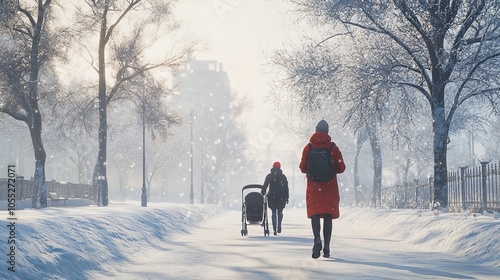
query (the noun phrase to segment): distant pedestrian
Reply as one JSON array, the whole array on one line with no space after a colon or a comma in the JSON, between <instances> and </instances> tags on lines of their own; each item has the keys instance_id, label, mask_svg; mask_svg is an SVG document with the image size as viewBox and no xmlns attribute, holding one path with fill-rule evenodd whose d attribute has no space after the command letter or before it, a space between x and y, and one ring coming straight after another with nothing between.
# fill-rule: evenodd
<instances>
[{"instance_id":1,"label":"distant pedestrian","mask_svg":"<svg viewBox=\"0 0 500 280\"><path fill-rule=\"evenodd\" d=\"M286 177L281 170L281 166L280 162L274 162L269 174L266 176L261 193L265 195L269 186L269 191L267 192L268 206L272 211L272 223L274 234L281 233L282 229L283 210L288 202L289 198L289 193L288 182Z\"/></svg>"},{"instance_id":2,"label":"distant pedestrian","mask_svg":"<svg viewBox=\"0 0 500 280\"><path fill-rule=\"evenodd\" d=\"M340 217L339 205L340 199L336 173L337 174L345 171L345 164L341 153L338 147L331 141L331 137L328 135L329 129L328 123L324 120L320 120L316 127L316 131L310 138L310 142L303 149L301 160L299 167L302 173L307 173L306 205L307 209L307 215L311 220L311 224L314 237L314 242L312 256L314 258L318 258L322 249L325 258L330 257L330 243L332 232L332 219L336 219ZM323 232L324 244L322 244L320 233L321 229L320 218L323 218Z\"/></svg>"}]
</instances>

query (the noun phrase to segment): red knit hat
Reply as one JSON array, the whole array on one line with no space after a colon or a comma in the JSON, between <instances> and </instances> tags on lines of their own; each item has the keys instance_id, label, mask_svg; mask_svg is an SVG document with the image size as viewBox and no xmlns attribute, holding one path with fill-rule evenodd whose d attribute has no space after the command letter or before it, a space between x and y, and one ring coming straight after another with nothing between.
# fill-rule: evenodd
<instances>
[{"instance_id":1,"label":"red knit hat","mask_svg":"<svg viewBox=\"0 0 500 280\"><path fill-rule=\"evenodd\" d=\"M278 162L274 162L273 164L273 168L281 168L281 166L280 162L276 161Z\"/></svg>"}]
</instances>

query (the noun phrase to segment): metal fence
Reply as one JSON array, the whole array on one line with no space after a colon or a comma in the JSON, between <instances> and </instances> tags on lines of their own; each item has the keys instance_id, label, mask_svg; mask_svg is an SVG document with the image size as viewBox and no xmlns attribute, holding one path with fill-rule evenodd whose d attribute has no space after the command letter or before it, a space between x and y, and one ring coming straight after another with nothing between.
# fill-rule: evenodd
<instances>
[{"instance_id":1,"label":"metal fence","mask_svg":"<svg viewBox=\"0 0 500 280\"><path fill-rule=\"evenodd\" d=\"M84 198L92 200L96 203L97 194L97 190L94 186L85 184L71 183L70 182L64 183L53 181L46 181L47 193L52 192L57 193L58 197L67 198ZM15 196L16 200L31 200L35 183L34 180L26 180L22 177L16 177L15 192ZM5 178L0 178L0 201L6 201L7 199L8 180Z\"/></svg>"},{"instance_id":2,"label":"metal fence","mask_svg":"<svg viewBox=\"0 0 500 280\"><path fill-rule=\"evenodd\" d=\"M467 168L465 167L448 173L448 206L450 211L455 212L467 211L471 212L496 211L500 211L500 167L499 163L490 163L482 162L480 166ZM433 201L433 177L426 180L416 180L412 183L382 189L381 204L391 208L431 208Z\"/></svg>"}]
</instances>

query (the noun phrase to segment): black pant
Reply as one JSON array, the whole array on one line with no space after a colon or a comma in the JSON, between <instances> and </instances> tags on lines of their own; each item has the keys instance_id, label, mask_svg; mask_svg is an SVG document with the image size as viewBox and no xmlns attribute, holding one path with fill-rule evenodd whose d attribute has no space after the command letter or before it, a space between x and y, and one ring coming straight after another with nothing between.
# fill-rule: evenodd
<instances>
[{"instance_id":1,"label":"black pant","mask_svg":"<svg viewBox=\"0 0 500 280\"><path fill-rule=\"evenodd\" d=\"M324 241L323 250L329 253L329 249L332 232L332 215L328 214L323 214L323 235ZM320 218L320 214L318 214L311 217L311 224L315 240L320 239L321 239L320 234L321 229Z\"/></svg>"},{"instance_id":2,"label":"black pant","mask_svg":"<svg viewBox=\"0 0 500 280\"><path fill-rule=\"evenodd\" d=\"M279 208L277 209L271 209L272 211L272 224L274 232L276 232L277 228L281 228L282 221L283 217L283 208Z\"/></svg>"}]
</instances>

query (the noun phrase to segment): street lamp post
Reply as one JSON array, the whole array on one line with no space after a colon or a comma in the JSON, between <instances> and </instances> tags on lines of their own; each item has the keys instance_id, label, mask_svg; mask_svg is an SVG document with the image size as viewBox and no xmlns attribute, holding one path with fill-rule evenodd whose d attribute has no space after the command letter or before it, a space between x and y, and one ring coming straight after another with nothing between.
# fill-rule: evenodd
<instances>
[{"instance_id":1,"label":"street lamp post","mask_svg":"<svg viewBox=\"0 0 500 280\"><path fill-rule=\"evenodd\" d=\"M201 195L200 193L201 204L205 203L204 202L204 189L203 184L204 186L204 160L203 147L203 143L202 141L201 150Z\"/></svg>"},{"instance_id":2,"label":"street lamp post","mask_svg":"<svg viewBox=\"0 0 500 280\"><path fill-rule=\"evenodd\" d=\"M193 179L193 115L194 115L191 111L190 115L191 119L190 130L190 151L191 149L190 155L191 159L190 163L191 167L191 176L190 195L190 203L193 204L194 202L194 198Z\"/></svg>"},{"instance_id":3,"label":"street lamp post","mask_svg":"<svg viewBox=\"0 0 500 280\"><path fill-rule=\"evenodd\" d=\"M141 203L141 207L146 207L147 205L146 181L146 161L145 148L146 150L145 143L145 100L144 93L143 91L142 102L142 128L143 148L142 146L143 153L142 157L143 161L143 171L142 186Z\"/></svg>"}]
</instances>

